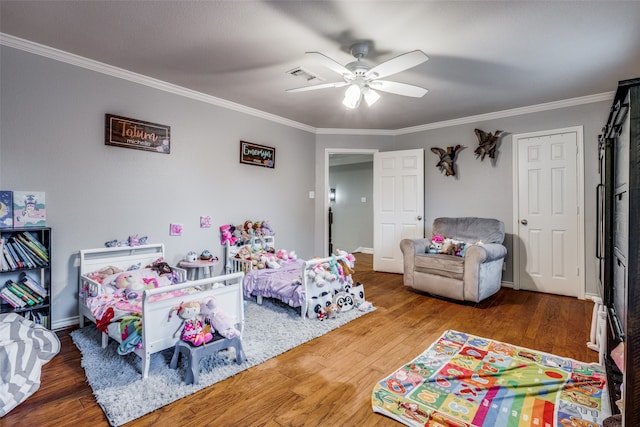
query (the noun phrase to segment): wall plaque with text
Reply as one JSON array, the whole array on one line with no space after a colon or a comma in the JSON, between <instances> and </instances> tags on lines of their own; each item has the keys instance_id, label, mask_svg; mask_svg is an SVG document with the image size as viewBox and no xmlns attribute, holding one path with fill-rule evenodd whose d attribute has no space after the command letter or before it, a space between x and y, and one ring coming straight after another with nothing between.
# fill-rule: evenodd
<instances>
[{"instance_id":1,"label":"wall plaque with text","mask_svg":"<svg viewBox=\"0 0 640 427\"><path fill-rule=\"evenodd\" d=\"M275 148L256 144L244 141L240 141L240 162L242 163L271 168L275 168Z\"/></svg>"},{"instance_id":2,"label":"wall plaque with text","mask_svg":"<svg viewBox=\"0 0 640 427\"><path fill-rule=\"evenodd\" d=\"M110 114L106 114L106 121L105 144L167 154L170 154L170 127L168 126L125 117Z\"/></svg>"}]
</instances>

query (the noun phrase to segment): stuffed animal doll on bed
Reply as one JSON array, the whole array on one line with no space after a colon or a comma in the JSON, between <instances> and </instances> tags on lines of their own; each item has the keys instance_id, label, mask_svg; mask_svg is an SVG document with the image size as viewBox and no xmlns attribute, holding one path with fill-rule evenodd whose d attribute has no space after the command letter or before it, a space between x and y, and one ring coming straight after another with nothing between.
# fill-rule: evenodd
<instances>
[{"instance_id":1,"label":"stuffed animal doll on bed","mask_svg":"<svg viewBox=\"0 0 640 427\"><path fill-rule=\"evenodd\" d=\"M205 320L207 320L219 334L226 338L233 338L239 336L240 332L236 329L230 316L223 310L218 307L215 298L211 297L204 302L200 304L200 310Z\"/></svg>"},{"instance_id":2,"label":"stuffed animal doll on bed","mask_svg":"<svg viewBox=\"0 0 640 427\"><path fill-rule=\"evenodd\" d=\"M181 332L181 339L186 342L188 342L195 346L200 346L212 341L213 337L210 326L208 325L204 325L200 317L200 302L186 302L177 307L173 307L169 315L171 318L171 314L174 310L182 320L181 324L174 334L175 337Z\"/></svg>"}]
</instances>

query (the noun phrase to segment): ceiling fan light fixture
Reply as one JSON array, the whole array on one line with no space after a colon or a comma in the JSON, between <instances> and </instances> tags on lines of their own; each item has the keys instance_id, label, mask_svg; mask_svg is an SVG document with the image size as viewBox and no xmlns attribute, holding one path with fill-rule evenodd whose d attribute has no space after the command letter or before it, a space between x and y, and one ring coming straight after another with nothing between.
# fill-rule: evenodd
<instances>
[{"instance_id":1,"label":"ceiling fan light fixture","mask_svg":"<svg viewBox=\"0 0 640 427\"><path fill-rule=\"evenodd\" d=\"M359 85L355 84L351 84L345 92L345 96L342 103L348 108L353 109L358 107L361 99L362 91Z\"/></svg>"},{"instance_id":2,"label":"ceiling fan light fixture","mask_svg":"<svg viewBox=\"0 0 640 427\"><path fill-rule=\"evenodd\" d=\"M380 99L380 95L375 91L368 87L364 89L364 98L368 106L370 107L374 104Z\"/></svg>"}]
</instances>

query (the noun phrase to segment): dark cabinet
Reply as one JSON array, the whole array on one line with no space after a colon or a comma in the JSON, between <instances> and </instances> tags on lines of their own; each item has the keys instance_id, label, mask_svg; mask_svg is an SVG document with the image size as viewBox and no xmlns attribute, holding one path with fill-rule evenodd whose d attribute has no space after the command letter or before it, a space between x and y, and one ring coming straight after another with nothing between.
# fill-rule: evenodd
<instances>
[{"instance_id":1,"label":"dark cabinet","mask_svg":"<svg viewBox=\"0 0 640 427\"><path fill-rule=\"evenodd\" d=\"M604 303L607 307L609 327L608 331L607 350L609 354L620 342L624 342L624 372L619 371L610 356L606 358L609 386L614 412L617 408L613 403L622 397L624 403L623 418L625 426L640 426L640 194L640 78L619 82L609 117L599 141L600 149L600 169L601 183L598 194L599 232L600 283Z\"/></svg>"}]
</instances>

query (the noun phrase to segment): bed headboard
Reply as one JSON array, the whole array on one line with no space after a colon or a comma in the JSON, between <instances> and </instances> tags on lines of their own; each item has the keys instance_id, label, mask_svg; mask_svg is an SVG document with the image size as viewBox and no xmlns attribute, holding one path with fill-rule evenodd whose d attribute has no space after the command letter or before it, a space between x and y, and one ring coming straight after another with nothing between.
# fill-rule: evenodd
<instances>
[{"instance_id":1,"label":"bed headboard","mask_svg":"<svg viewBox=\"0 0 640 427\"><path fill-rule=\"evenodd\" d=\"M230 245L229 242L226 242L224 248L224 271L229 271L230 264L230 260L239 252L241 248L247 246L251 247L251 243L246 243L239 245ZM255 238L254 243L255 247L260 249L275 248L275 235L270 235L268 236L263 236L259 238Z\"/></svg>"},{"instance_id":2,"label":"bed headboard","mask_svg":"<svg viewBox=\"0 0 640 427\"><path fill-rule=\"evenodd\" d=\"M164 257L165 252L163 244L150 244L130 247L129 246L91 249L80 250L80 275L99 270L104 267L109 266L117 267L123 270L127 270L132 265L140 263L141 267L150 264L160 257Z\"/></svg>"}]
</instances>

